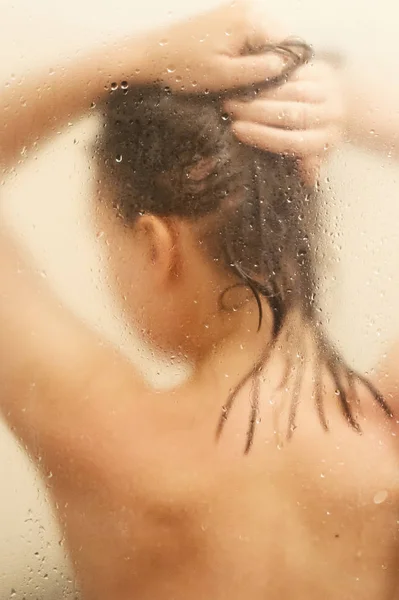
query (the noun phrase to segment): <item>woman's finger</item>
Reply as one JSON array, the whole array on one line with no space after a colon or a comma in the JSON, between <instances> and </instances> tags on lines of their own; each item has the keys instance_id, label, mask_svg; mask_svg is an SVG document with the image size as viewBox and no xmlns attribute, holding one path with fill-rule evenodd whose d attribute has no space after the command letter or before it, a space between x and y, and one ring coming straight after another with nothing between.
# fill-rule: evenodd
<instances>
[{"instance_id":1,"label":"woman's finger","mask_svg":"<svg viewBox=\"0 0 399 600\"><path fill-rule=\"evenodd\" d=\"M258 98L271 99L269 100L283 101L304 102L314 104L323 103L331 96L331 89L325 85L321 85L320 82L310 81L289 81L281 86L263 91L259 94Z\"/></svg>"},{"instance_id":2,"label":"woman's finger","mask_svg":"<svg viewBox=\"0 0 399 600\"><path fill-rule=\"evenodd\" d=\"M326 61L322 60L316 60L309 63L299 66L292 74L290 78L291 81L325 81L332 79L336 77L336 70L331 67Z\"/></svg>"},{"instance_id":3,"label":"woman's finger","mask_svg":"<svg viewBox=\"0 0 399 600\"><path fill-rule=\"evenodd\" d=\"M263 83L268 80L280 76L286 65L286 61L285 57L276 53L270 52L256 55L237 57L231 57L227 55L221 55L214 60L214 67L219 79L217 84L219 89L231 89L237 87L248 86L252 86L257 83Z\"/></svg>"},{"instance_id":4,"label":"woman's finger","mask_svg":"<svg viewBox=\"0 0 399 600\"><path fill-rule=\"evenodd\" d=\"M308 64L298 68L290 77L286 83L276 88L272 88L261 93L262 97L287 101L291 100L295 101L316 103L320 102L324 102L329 98L341 95L341 81L336 71L322 61L318 61L320 62Z\"/></svg>"},{"instance_id":5,"label":"woman's finger","mask_svg":"<svg viewBox=\"0 0 399 600\"><path fill-rule=\"evenodd\" d=\"M239 121L253 122L271 127L275 127L296 130L301 130L314 129L325 126L336 121L339 117L338 113L333 104L313 104L302 102L283 102L260 99L249 102L228 101L225 106L226 110L230 113L233 118Z\"/></svg>"},{"instance_id":6,"label":"woman's finger","mask_svg":"<svg viewBox=\"0 0 399 600\"><path fill-rule=\"evenodd\" d=\"M303 157L318 154L322 155L334 145L340 136L340 131L338 127L334 126L324 129L314 129L302 131L295 131L270 127L256 123L245 121L236 121L232 126L233 131L240 141L266 151L275 153L293 155L299 157Z\"/></svg>"}]
</instances>

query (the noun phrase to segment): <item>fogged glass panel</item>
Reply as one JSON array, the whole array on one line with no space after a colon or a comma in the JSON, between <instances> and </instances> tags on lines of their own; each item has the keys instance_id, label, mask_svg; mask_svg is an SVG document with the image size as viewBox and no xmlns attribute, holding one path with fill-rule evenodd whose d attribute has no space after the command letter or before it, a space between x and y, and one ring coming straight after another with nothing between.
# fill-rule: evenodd
<instances>
[{"instance_id":1,"label":"fogged glass panel","mask_svg":"<svg viewBox=\"0 0 399 600\"><path fill-rule=\"evenodd\" d=\"M0 598L20 600L90 599L317 598L399 599L398 315L399 67L396 47L398 10L393 0L322 3L314 1L257 3L251 25L244 4L170 2L58 3L1 0L0 83L0 411ZM285 61L295 60L298 40L309 44L314 55L281 80L248 81L248 62L227 83L228 60L242 60L249 48L256 58L271 43L279 46L297 40L282 53ZM219 70L210 76L212 52ZM211 10L204 22L197 15Z\"/></svg>"}]
</instances>

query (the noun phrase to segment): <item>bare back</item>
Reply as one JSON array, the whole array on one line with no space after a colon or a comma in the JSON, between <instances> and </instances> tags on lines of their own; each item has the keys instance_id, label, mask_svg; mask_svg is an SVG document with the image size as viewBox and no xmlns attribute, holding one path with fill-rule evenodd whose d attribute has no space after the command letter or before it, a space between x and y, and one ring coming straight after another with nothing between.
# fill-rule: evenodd
<instances>
[{"instance_id":1,"label":"bare back","mask_svg":"<svg viewBox=\"0 0 399 600\"><path fill-rule=\"evenodd\" d=\"M366 394L363 398L362 436L353 431L341 415L332 385L326 380L324 401L330 432L323 432L314 406L311 368L306 372L299 405L297 429L288 443L285 438L285 421L289 390L275 394L272 369L263 381L261 409L253 447L248 456L243 453L248 421L248 392L244 389L227 423L219 443L215 443L215 429L228 388L223 374L203 384L188 384L170 395L143 390L140 396L132 394L134 382L129 380L128 367L109 369L83 393L88 410L71 428L65 427L65 440L58 439L56 454L52 432L43 435L45 455L52 457L46 467L52 470L53 492L87 599L91 600L177 598L260 599L332 599L393 600L398 598L399 508L399 453L392 426Z\"/></svg>"},{"instance_id":2,"label":"bare back","mask_svg":"<svg viewBox=\"0 0 399 600\"><path fill-rule=\"evenodd\" d=\"M265 600L340 598L370 600L398 600L399 453L394 420L389 420L364 391L360 399L362 436L349 427L341 413L334 387L327 378L324 382L324 402L329 431L323 431L314 402L314 368L311 361L304 372L298 407L297 429L287 444L287 408L292 397L292 388L277 390L282 368L278 360L269 362L263 376L259 417L250 454L244 455L249 413L249 389L242 389L218 443L215 439L216 427L230 388L245 368L242 351L223 352L225 364L215 359L201 375L172 392L156 392L146 386L130 364L62 307L30 270L7 236L0 237L0 268L4 285L15 300L0 302L1 408L6 419L45 474L52 473L50 490L87 600L204 598Z\"/></svg>"}]
</instances>

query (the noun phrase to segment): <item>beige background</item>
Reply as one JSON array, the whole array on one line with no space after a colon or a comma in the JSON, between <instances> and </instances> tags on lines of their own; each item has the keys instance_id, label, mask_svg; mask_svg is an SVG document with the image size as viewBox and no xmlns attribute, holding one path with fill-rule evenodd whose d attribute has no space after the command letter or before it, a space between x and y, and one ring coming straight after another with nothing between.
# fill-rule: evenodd
<instances>
[{"instance_id":1,"label":"beige background","mask_svg":"<svg viewBox=\"0 0 399 600\"><path fill-rule=\"evenodd\" d=\"M347 147L334 156L326 172L330 218L330 239L336 252L335 269L325 273L327 289L325 317L347 356L361 369L370 368L387 343L399 330L397 311L399 292L396 275L398 264L399 237L396 231L399 217L398 196L398 166L392 165L388 156L374 157ZM97 124L92 120L71 124L66 134L59 135L8 181L2 191L7 217L36 258L38 265L77 312L123 344L153 377L159 372L168 380L174 375L149 363L143 350L135 345L112 306L99 276L101 265L90 237L85 201L90 191L91 175L86 158L86 146ZM13 76L23 76L41 66L54 67L62 56L73 57L80 51L115 35L123 35L217 3L211 0L193 2L190 10L182 0L149 0L145 3L123 0L112 2L88 0L69 0L64 4L47 0L0 0L0 86ZM70 598L73 594L61 540L46 500L45 488L7 430L0 424L0 598ZM282 12L292 25L292 30L323 46L339 48L345 52L352 67L370 71L373 63L383 78L387 74L399 98L399 57L396 50L398 11L396 0L381 0L377 3L366 0L321 0L285 0L284 7L275 0L271 3L274 13Z\"/></svg>"}]
</instances>

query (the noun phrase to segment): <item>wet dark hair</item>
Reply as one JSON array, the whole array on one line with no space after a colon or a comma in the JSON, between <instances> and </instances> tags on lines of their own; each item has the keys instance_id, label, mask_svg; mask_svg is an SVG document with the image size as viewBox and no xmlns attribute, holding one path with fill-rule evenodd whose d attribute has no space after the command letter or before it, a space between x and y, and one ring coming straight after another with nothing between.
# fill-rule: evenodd
<instances>
[{"instance_id":1,"label":"wet dark hair","mask_svg":"<svg viewBox=\"0 0 399 600\"><path fill-rule=\"evenodd\" d=\"M231 392L224 406L217 430L219 436L239 391L248 381L252 380L250 417L245 452L251 448L258 414L260 376L287 318L294 310L300 312L302 324L313 332L317 360L315 388L315 402L323 429L328 429L322 398L322 371L327 369L334 383L344 417L353 429L360 432L353 405L356 400L356 387L360 384L367 388L386 414L392 416L389 407L384 399L368 380L351 370L316 323L316 291L313 247L317 230L317 190L309 190L301 181L297 162L293 157L273 154L241 144L232 133L229 121L221 113L220 98L207 94L199 96L176 94L157 86L136 88L124 85L111 91L104 107L104 127L96 148L96 155L102 179L110 186L117 213L126 224L132 224L143 212L161 216L176 216L198 222L203 217L215 215L215 225L208 236L206 247L214 259L237 275L238 282L250 289L258 302L260 327L262 316L261 296L267 300L273 315L272 343L268 345L251 370ZM288 429L288 438L294 431L302 373L299 368L292 400Z\"/></svg>"}]
</instances>

